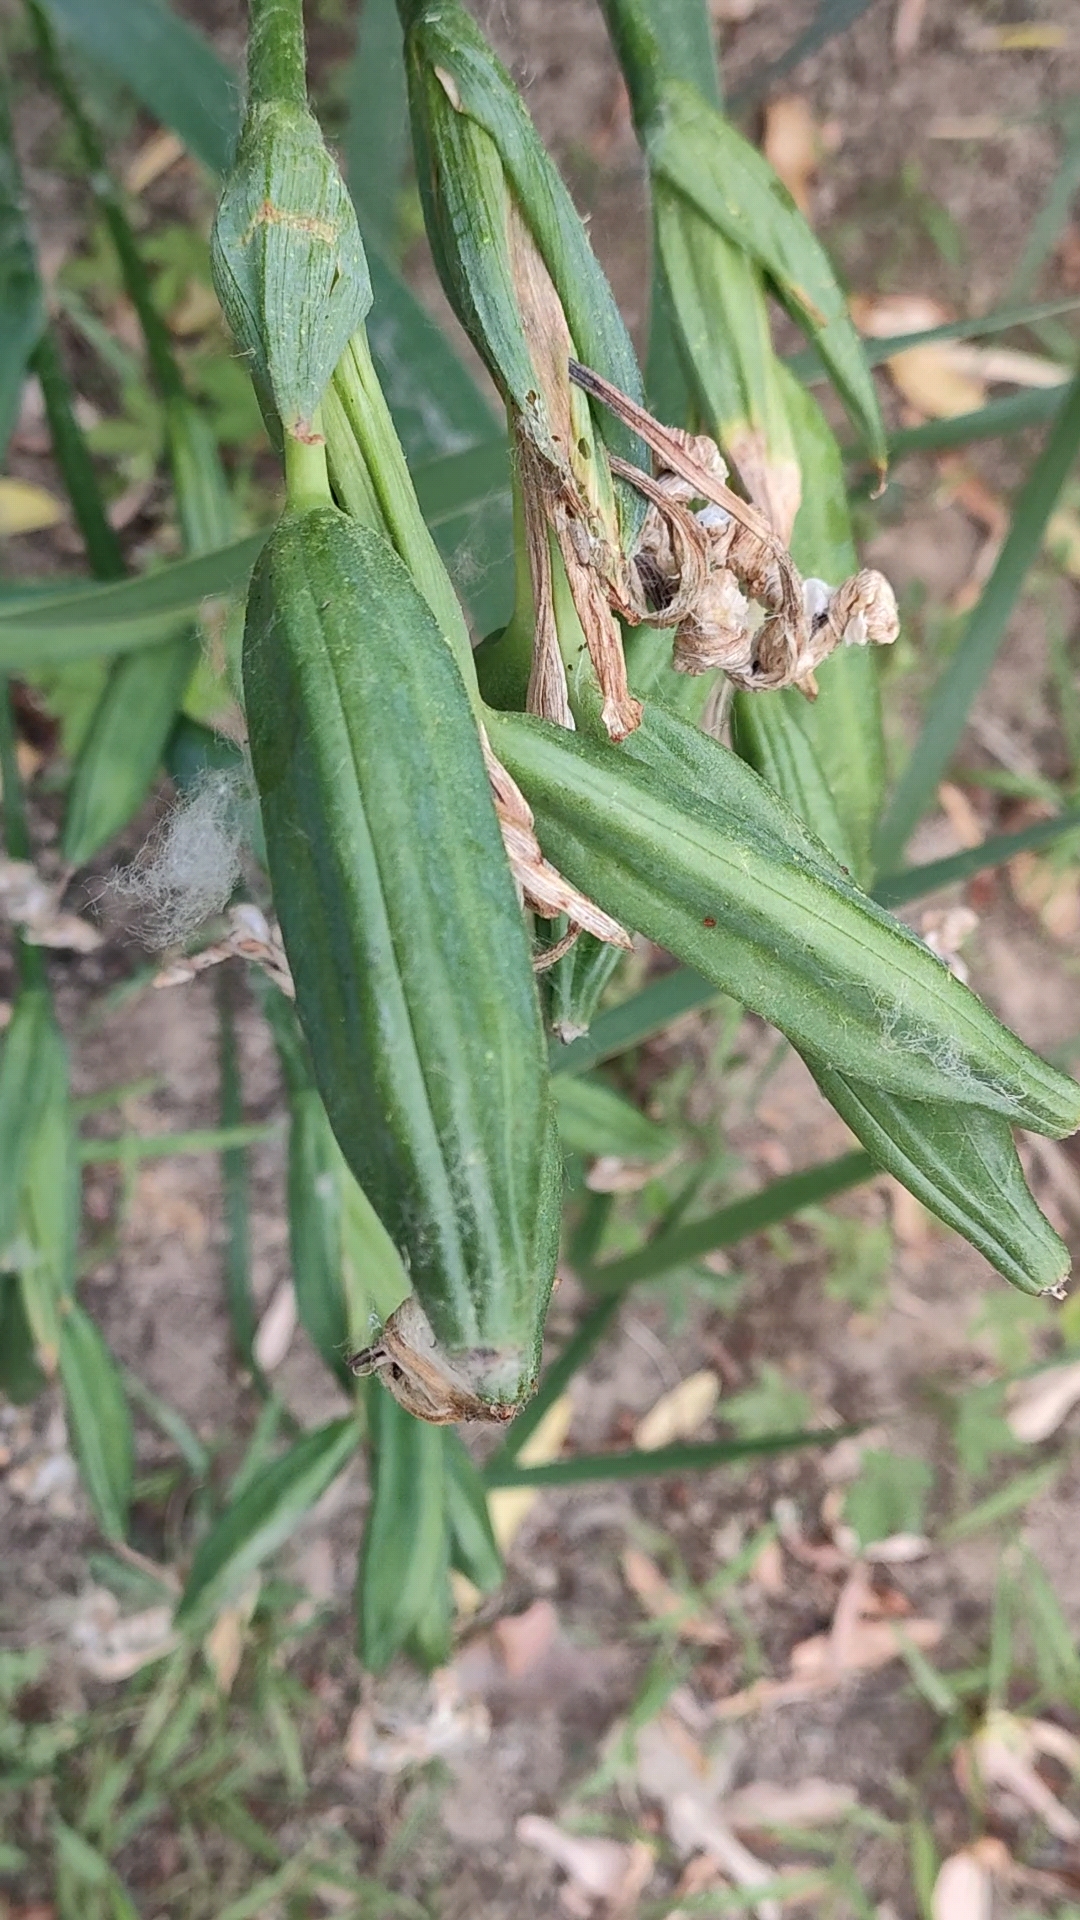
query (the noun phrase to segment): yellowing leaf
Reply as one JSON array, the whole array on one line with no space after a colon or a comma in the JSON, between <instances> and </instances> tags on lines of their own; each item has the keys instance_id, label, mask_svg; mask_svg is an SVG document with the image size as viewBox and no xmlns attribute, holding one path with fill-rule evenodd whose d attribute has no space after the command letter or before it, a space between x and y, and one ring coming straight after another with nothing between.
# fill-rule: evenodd
<instances>
[{"instance_id":1,"label":"yellowing leaf","mask_svg":"<svg viewBox=\"0 0 1080 1920\"><path fill-rule=\"evenodd\" d=\"M720 1393L720 1383L714 1372L703 1370L689 1376L661 1397L638 1423L634 1433L635 1446L640 1450L652 1451L673 1443L692 1439L712 1412Z\"/></svg>"},{"instance_id":2,"label":"yellowing leaf","mask_svg":"<svg viewBox=\"0 0 1080 1920\"><path fill-rule=\"evenodd\" d=\"M66 506L46 489L34 483L8 477L0 477L0 537L11 537L47 529L66 519Z\"/></svg>"}]
</instances>

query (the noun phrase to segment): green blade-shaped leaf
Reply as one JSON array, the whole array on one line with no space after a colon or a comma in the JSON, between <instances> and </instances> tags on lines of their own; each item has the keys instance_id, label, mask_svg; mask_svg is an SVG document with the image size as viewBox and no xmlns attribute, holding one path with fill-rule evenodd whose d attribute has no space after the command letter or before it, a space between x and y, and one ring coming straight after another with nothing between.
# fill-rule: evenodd
<instances>
[{"instance_id":1,"label":"green blade-shaped leaf","mask_svg":"<svg viewBox=\"0 0 1080 1920\"><path fill-rule=\"evenodd\" d=\"M956 648L928 699L926 720L880 828L877 841L878 866L884 868L897 862L915 825L931 801L966 724L971 707L996 658L1027 574L1040 551L1046 524L1080 450L1080 376L1073 383L1060 414L1017 499L1011 527L992 574Z\"/></svg>"},{"instance_id":2,"label":"green blade-shaped leaf","mask_svg":"<svg viewBox=\"0 0 1080 1920\"><path fill-rule=\"evenodd\" d=\"M856 861L810 737L802 730L781 697L766 692L759 695L737 693L733 702L732 742L735 749L812 830L846 871L854 871Z\"/></svg>"},{"instance_id":3,"label":"green blade-shaped leaf","mask_svg":"<svg viewBox=\"0 0 1080 1920\"><path fill-rule=\"evenodd\" d=\"M862 896L820 845L747 766L716 743L658 709L646 709L642 726L620 748L589 740L522 715L488 714L493 746L531 802L543 850L576 885L804 1045L844 1072L914 1098L966 1101L1041 1130L1072 1130L1080 1120L1080 1088L1030 1052L903 927Z\"/></svg>"},{"instance_id":4,"label":"green blade-shaped leaf","mask_svg":"<svg viewBox=\"0 0 1080 1920\"><path fill-rule=\"evenodd\" d=\"M502 1556L493 1532L483 1479L454 1429L443 1429L444 1451L444 1493L450 1537L450 1563L484 1593L493 1591L502 1583L504 1572Z\"/></svg>"},{"instance_id":5,"label":"green blade-shaped leaf","mask_svg":"<svg viewBox=\"0 0 1080 1920\"><path fill-rule=\"evenodd\" d=\"M360 1658L369 1671L381 1672L418 1626L446 1563L446 1517L443 1431L408 1414L381 1385L375 1382L369 1395L373 1449L371 1502L368 1512L358 1580L357 1609Z\"/></svg>"},{"instance_id":6,"label":"green blade-shaped leaf","mask_svg":"<svg viewBox=\"0 0 1080 1920\"><path fill-rule=\"evenodd\" d=\"M3 316L3 334L0 343L0 459L4 454L18 411L27 363L44 325L45 313L35 251L27 226L22 187L13 140L5 73L0 65L0 312Z\"/></svg>"},{"instance_id":7,"label":"green blade-shaped leaf","mask_svg":"<svg viewBox=\"0 0 1080 1920\"><path fill-rule=\"evenodd\" d=\"M873 875L872 838L881 809L885 785L885 756L877 662L874 648L841 647L817 671L819 698L811 703L795 690L767 698L778 699L809 739L828 786L853 857L852 873L865 886ZM801 572L836 585L858 567L839 451L833 434L815 400L782 368L778 369L802 473L802 498L792 537L792 554Z\"/></svg>"},{"instance_id":8,"label":"green blade-shaped leaf","mask_svg":"<svg viewBox=\"0 0 1080 1920\"><path fill-rule=\"evenodd\" d=\"M322 1102L312 1085L290 1096L288 1191L290 1251L299 1320L319 1354L344 1387L351 1388L353 1382L344 1360L350 1344L342 1280L341 1199L338 1158Z\"/></svg>"},{"instance_id":9,"label":"green blade-shaped leaf","mask_svg":"<svg viewBox=\"0 0 1080 1920\"><path fill-rule=\"evenodd\" d=\"M859 1430L827 1428L704 1445L672 1446L650 1451L631 1451L572 1456L531 1467L497 1461L485 1473L485 1482L490 1488L510 1486L525 1487L566 1486L588 1481L651 1478L705 1471L745 1459L833 1444L844 1434Z\"/></svg>"},{"instance_id":10,"label":"green blade-shaped leaf","mask_svg":"<svg viewBox=\"0 0 1080 1920\"><path fill-rule=\"evenodd\" d=\"M379 378L409 461L422 462L461 451L492 436L499 424L494 410L443 333L375 245L369 244L365 233L374 301L366 325Z\"/></svg>"},{"instance_id":11,"label":"green blade-shaped leaf","mask_svg":"<svg viewBox=\"0 0 1080 1920\"><path fill-rule=\"evenodd\" d=\"M15 1405L27 1404L46 1386L46 1378L37 1361L33 1334L27 1317L17 1275L0 1272L0 1393Z\"/></svg>"},{"instance_id":12,"label":"green blade-shaped leaf","mask_svg":"<svg viewBox=\"0 0 1080 1920\"><path fill-rule=\"evenodd\" d=\"M195 613L204 598L242 591L267 534L264 530L207 554L169 564L139 578L112 584L96 584L0 606L0 671L23 669L130 649L169 638L183 615Z\"/></svg>"},{"instance_id":13,"label":"green blade-shaped leaf","mask_svg":"<svg viewBox=\"0 0 1080 1920\"><path fill-rule=\"evenodd\" d=\"M985 406L966 414L927 421L918 426L899 430L888 437L889 461L895 462L910 454L941 451L986 439L1004 437L1027 429L1044 425L1059 413L1069 393L1067 377L1063 376L1062 385L1024 392L988 402Z\"/></svg>"},{"instance_id":14,"label":"green blade-shaped leaf","mask_svg":"<svg viewBox=\"0 0 1080 1920\"><path fill-rule=\"evenodd\" d=\"M866 1153L855 1152L775 1181L760 1192L731 1203L706 1216L660 1234L637 1251L589 1270L583 1277L591 1292L620 1294L636 1283L652 1280L787 1219L805 1207L815 1205L874 1176L874 1164Z\"/></svg>"},{"instance_id":15,"label":"green blade-shaped leaf","mask_svg":"<svg viewBox=\"0 0 1080 1920\"><path fill-rule=\"evenodd\" d=\"M673 80L663 90L662 105L647 130L646 145L650 168L766 272L784 304L812 338L875 463L885 467L885 437L874 387L858 337L827 256L768 162L691 87Z\"/></svg>"},{"instance_id":16,"label":"green blade-shaped leaf","mask_svg":"<svg viewBox=\"0 0 1080 1920\"><path fill-rule=\"evenodd\" d=\"M734 103L740 107L761 97L775 86L778 81L826 44L833 37L848 30L875 0L819 0L814 16L807 27L779 57L755 71L750 80L734 95Z\"/></svg>"},{"instance_id":17,"label":"green blade-shaped leaf","mask_svg":"<svg viewBox=\"0 0 1080 1920\"><path fill-rule=\"evenodd\" d=\"M1070 810L1055 817L1039 821L1015 833L990 837L978 845L941 859L882 876L874 886L874 896L881 904L891 908L922 898L942 888L957 884L979 872L1005 864L1016 854L1048 847L1065 835L1080 828L1080 810Z\"/></svg>"},{"instance_id":18,"label":"green blade-shaped leaf","mask_svg":"<svg viewBox=\"0 0 1080 1920\"><path fill-rule=\"evenodd\" d=\"M133 1472L133 1437L130 1415L119 1370L99 1330L78 1305L72 1303L61 1318L59 1364L69 1426L83 1481L101 1529L111 1538L125 1538Z\"/></svg>"},{"instance_id":19,"label":"green blade-shaped leaf","mask_svg":"<svg viewBox=\"0 0 1080 1920\"><path fill-rule=\"evenodd\" d=\"M357 31L355 49L347 83L348 117L343 145L346 177L365 233L391 251L397 239L398 212L397 201L409 147L408 108L402 50L402 32L394 0L363 0Z\"/></svg>"},{"instance_id":20,"label":"green blade-shaped leaf","mask_svg":"<svg viewBox=\"0 0 1080 1920\"><path fill-rule=\"evenodd\" d=\"M158 0L45 0L57 26L98 63L120 79L162 124L175 130L191 153L214 172L223 173L230 164L239 128L241 96L237 76L220 60L200 34Z\"/></svg>"},{"instance_id":21,"label":"green blade-shaped leaf","mask_svg":"<svg viewBox=\"0 0 1080 1920\"><path fill-rule=\"evenodd\" d=\"M825 1095L883 1170L890 1172L932 1212L976 1247L1006 1279L1025 1293L1036 1294L1056 1288L1069 1272L1070 1252L1042 1214L1029 1191L1008 1124L995 1115L953 1105L905 1101L840 1076L809 1055L806 1062Z\"/></svg>"},{"instance_id":22,"label":"green blade-shaped leaf","mask_svg":"<svg viewBox=\"0 0 1080 1920\"><path fill-rule=\"evenodd\" d=\"M621 1158L646 1162L664 1158L676 1144L672 1131L654 1121L600 1080L578 1076L561 1075L555 1085L556 1112L563 1146L591 1155L615 1155Z\"/></svg>"},{"instance_id":23,"label":"green blade-shaped leaf","mask_svg":"<svg viewBox=\"0 0 1080 1920\"><path fill-rule=\"evenodd\" d=\"M359 1444L359 1430L353 1418L339 1419L303 1436L282 1457L257 1472L232 1506L227 1509L198 1548L176 1615L177 1626L197 1633L205 1629L220 1608L242 1591L252 1573L289 1538L300 1522L347 1463Z\"/></svg>"},{"instance_id":24,"label":"green blade-shaped leaf","mask_svg":"<svg viewBox=\"0 0 1080 1920\"><path fill-rule=\"evenodd\" d=\"M223 1252L225 1296L234 1350L242 1365L261 1378L254 1351L258 1320L252 1284L248 1148L232 1145L221 1152L221 1177L225 1240ZM243 1093L234 1006L234 983L229 969L219 969L217 984L219 1101L219 1119L223 1133L243 1125Z\"/></svg>"},{"instance_id":25,"label":"green blade-shaped leaf","mask_svg":"<svg viewBox=\"0 0 1080 1920\"><path fill-rule=\"evenodd\" d=\"M151 647L137 649L114 663L82 744L68 796L62 840L63 857L73 868L84 865L125 827L143 803L159 767L182 700L201 654L200 635L184 630Z\"/></svg>"},{"instance_id":26,"label":"green blade-shaped leaf","mask_svg":"<svg viewBox=\"0 0 1080 1920\"><path fill-rule=\"evenodd\" d=\"M1004 331L1026 327L1076 310L1080 303L1076 296L1039 303L1006 306L984 315L976 315L899 335L863 337L863 349L868 365L872 368L913 347L957 340L980 339ZM785 357L786 366L800 382L811 386L828 377L819 357L811 346Z\"/></svg>"}]
</instances>

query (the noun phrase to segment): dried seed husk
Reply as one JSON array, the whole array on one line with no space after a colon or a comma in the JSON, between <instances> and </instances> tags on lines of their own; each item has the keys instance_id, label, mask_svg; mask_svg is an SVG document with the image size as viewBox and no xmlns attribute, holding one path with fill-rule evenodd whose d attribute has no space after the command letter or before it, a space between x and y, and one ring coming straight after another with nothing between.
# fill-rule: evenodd
<instances>
[{"instance_id":1,"label":"dried seed husk","mask_svg":"<svg viewBox=\"0 0 1080 1920\"><path fill-rule=\"evenodd\" d=\"M264 549L253 578L244 643L244 677L253 766L260 795L273 890L315 1076L342 1152L405 1261L419 1312L432 1331L434 1350L422 1342L417 1364L427 1384L433 1363L443 1373L448 1417L507 1418L533 1387L555 1258L550 1216L551 1140L546 1058L528 939L501 840L474 716L447 643L399 558L381 537L329 507L285 515Z\"/></svg>"}]
</instances>

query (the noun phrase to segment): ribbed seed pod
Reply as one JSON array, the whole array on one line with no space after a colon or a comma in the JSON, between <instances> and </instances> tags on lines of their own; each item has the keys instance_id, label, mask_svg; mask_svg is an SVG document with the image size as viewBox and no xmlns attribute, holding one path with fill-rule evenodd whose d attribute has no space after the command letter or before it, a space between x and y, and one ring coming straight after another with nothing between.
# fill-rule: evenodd
<instances>
[{"instance_id":1,"label":"ribbed seed pod","mask_svg":"<svg viewBox=\"0 0 1080 1920\"><path fill-rule=\"evenodd\" d=\"M343 1154L404 1258L413 1292L359 1365L379 1369L406 1406L430 1419L508 1418L534 1384L557 1247L559 1163L553 1135L544 1043L526 930L502 845L473 713L447 643L398 556L383 538L329 507L286 513L260 556L249 597L243 664L252 760L260 797L274 897L319 1089Z\"/></svg>"}]
</instances>

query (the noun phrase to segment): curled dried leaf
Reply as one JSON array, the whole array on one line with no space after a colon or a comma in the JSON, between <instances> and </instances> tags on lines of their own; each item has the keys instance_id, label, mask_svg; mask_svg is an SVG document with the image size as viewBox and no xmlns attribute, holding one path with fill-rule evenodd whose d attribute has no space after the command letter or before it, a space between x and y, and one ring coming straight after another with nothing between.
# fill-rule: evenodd
<instances>
[{"instance_id":1,"label":"curled dried leaf","mask_svg":"<svg viewBox=\"0 0 1080 1920\"><path fill-rule=\"evenodd\" d=\"M481 737L485 763L509 865L526 907L542 918L553 919L565 914L576 930L589 932L602 941L629 950L632 945L631 937L619 924L563 878L542 853L534 829L533 814L523 794L494 753L485 734Z\"/></svg>"}]
</instances>

